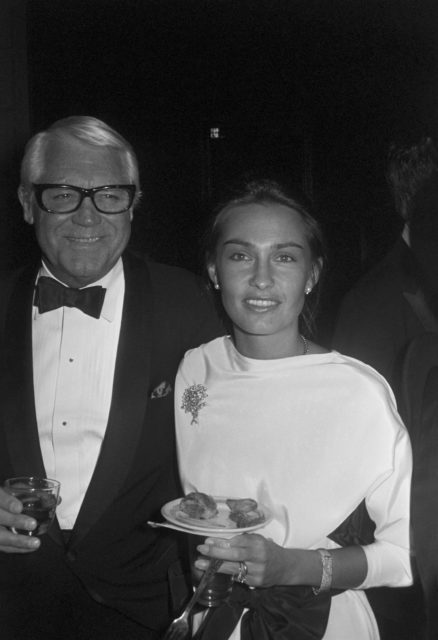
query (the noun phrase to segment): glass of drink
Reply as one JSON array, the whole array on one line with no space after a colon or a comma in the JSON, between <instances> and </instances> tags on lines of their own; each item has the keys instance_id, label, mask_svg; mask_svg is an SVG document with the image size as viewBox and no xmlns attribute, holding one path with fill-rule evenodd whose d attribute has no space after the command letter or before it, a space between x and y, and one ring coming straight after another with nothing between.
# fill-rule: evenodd
<instances>
[{"instance_id":1,"label":"glass of drink","mask_svg":"<svg viewBox=\"0 0 438 640\"><path fill-rule=\"evenodd\" d=\"M229 574L215 572L208 580L201 594L198 599L198 604L209 608L219 606L231 593L233 585L233 576ZM203 574L204 573L192 565L192 579L194 586L197 586Z\"/></svg>"},{"instance_id":2,"label":"glass of drink","mask_svg":"<svg viewBox=\"0 0 438 640\"><path fill-rule=\"evenodd\" d=\"M59 498L60 483L54 480L29 476L23 476L7 479L4 484L4 489L22 502L23 506L22 513L33 518L37 521L37 526L33 531L11 528L12 532L30 536L38 536L44 534L48 529L53 521Z\"/></svg>"}]
</instances>

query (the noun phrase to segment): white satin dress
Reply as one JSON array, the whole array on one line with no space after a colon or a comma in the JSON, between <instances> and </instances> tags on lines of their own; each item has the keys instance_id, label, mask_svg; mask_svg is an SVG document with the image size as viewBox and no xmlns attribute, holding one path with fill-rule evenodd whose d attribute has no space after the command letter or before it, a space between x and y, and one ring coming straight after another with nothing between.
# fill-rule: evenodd
<instances>
[{"instance_id":1,"label":"white satin dress","mask_svg":"<svg viewBox=\"0 0 438 640\"><path fill-rule=\"evenodd\" d=\"M379 634L374 616L363 590L369 587L382 586L402 587L412 584L409 554L409 508L411 465L411 449L407 432L398 414L391 388L376 371L362 362L335 352L270 360L250 359L239 354L229 337L219 338L188 352L180 366L175 386L176 426L179 467L185 493L195 490L218 496L249 497L267 505L273 513L273 520L258 532L286 547L307 549L337 548L328 536L365 498L368 512L376 524L375 542L364 547L368 564L368 573L362 586L333 597L325 640L378 640ZM229 639L240 639L239 624Z\"/></svg>"}]
</instances>

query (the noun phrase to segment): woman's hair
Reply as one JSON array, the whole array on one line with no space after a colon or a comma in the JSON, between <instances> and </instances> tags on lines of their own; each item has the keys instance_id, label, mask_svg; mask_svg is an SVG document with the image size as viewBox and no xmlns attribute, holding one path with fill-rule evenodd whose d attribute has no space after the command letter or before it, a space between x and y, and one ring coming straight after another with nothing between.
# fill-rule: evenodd
<instances>
[{"instance_id":1,"label":"woman's hair","mask_svg":"<svg viewBox=\"0 0 438 640\"><path fill-rule=\"evenodd\" d=\"M139 175L137 158L132 146L118 133L108 125L102 121L89 116L72 116L57 121L47 129L38 133L31 138L26 145L21 166L21 185L28 191L32 182L37 182L44 169L46 147L50 141L56 138L71 137L92 146L103 147L108 147L118 150L124 155L130 181L139 188ZM139 192L136 196L136 202L140 194Z\"/></svg>"},{"instance_id":2,"label":"woman's hair","mask_svg":"<svg viewBox=\"0 0 438 640\"><path fill-rule=\"evenodd\" d=\"M307 240L310 248L312 261L315 266L318 262L319 278L311 293L307 295L300 318L302 332L310 336L314 333L316 314L320 298L321 282L326 263L326 257L325 242L322 230L318 222L310 211L310 206L301 195L294 193L288 188L276 180L261 178L244 177L227 188L225 195L214 208L204 240L206 266L211 265L215 262L217 246L221 235L223 223L229 209L242 205L253 204L281 204L297 212L301 217L305 227Z\"/></svg>"}]
</instances>

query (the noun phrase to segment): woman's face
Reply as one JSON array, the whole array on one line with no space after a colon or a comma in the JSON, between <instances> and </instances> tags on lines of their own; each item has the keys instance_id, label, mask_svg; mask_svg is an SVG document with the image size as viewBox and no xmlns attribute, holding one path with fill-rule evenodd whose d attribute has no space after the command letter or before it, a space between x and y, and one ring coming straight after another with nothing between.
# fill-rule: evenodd
<instances>
[{"instance_id":1,"label":"woman's face","mask_svg":"<svg viewBox=\"0 0 438 640\"><path fill-rule=\"evenodd\" d=\"M250 357L273 358L286 357L297 353L298 319L304 304L306 287L312 288L318 279L319 265L313 265L305 225L301 216L298 212L284 205L275 203L238 205L227 210L222 221L215 262L208 267L211 280L220 285L223 304L233 324L236 346L241 353Z\"/></svg>"}]
</instances>

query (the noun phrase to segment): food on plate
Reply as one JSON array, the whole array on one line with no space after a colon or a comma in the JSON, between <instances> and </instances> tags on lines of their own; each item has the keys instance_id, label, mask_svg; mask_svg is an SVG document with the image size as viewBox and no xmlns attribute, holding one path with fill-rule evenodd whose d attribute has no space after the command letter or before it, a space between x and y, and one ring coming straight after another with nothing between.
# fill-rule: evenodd
<instances>
[{"instance_id":1,"label":"food on plate","mask_svg":"<svg viewBox=\"0 0 438 640\"><path fill-rule=\"evenodd\" d=\"M244 528L259 524L265 521L265 515L262 510L258 508L258 504L256 500L248 498L236 499L218 499L222 510L219 514L218 504L213 496L200 492L195 491L188 494L179 501L178 510L184 518L188 517L199 520L211 520L217 516L226 520L219 524L216 517L216 522L217 526L227 526L227 520L235 523L236 528ZM225 506L226 505L230 511L228 512Z\"/></svg>"},{"instance_id":2,"label":"food on plate","mask_svg":"<svg viewBox=\"0 0 438 640\"><path fill-rule=\"evenodd\" d=\"M244 499L227 499L226 503L230 509L231 512L235 512L246 513L256 510L258 505L256 501L252 499L246 498Z\"/></svg>"},{"instance_id":3,"label":"food on plate","mask_svg":"<svg viewBox=\"0 0 438 640\"><path fill-rule=\"evenodd\" d=\"M179 510L191 518L202 519L208 519L212 518L218 514L217 504L213 497L201 492L191 492L181 499L179 506Z\"/></svg>"},{"instance_id":4,"label":"food on plate","mask_svg":"<svg viewBox=\"0 0 438 640\"><path fill-rule=\"evenodd\" d=\"M236 523L237 528L244 528L264 522L265 518L264 514L257 508L258 506L257 502L252 499L247 498L243 499L228 499L226 502L231 512L229 516L229 519Z\"/></svg>"},{"instance_id":5,"label":"food on plate","mask_svg":"<svg viewBox=\"0 0 438 640\"><path fill-rule=\"evenodd\" d=\"M246 512L238 512L240 511L230 512L229 519L236 523L236 528L244 528L248 527L264 522L265 518L264 514L258 509Z\"/></svg>"}]
</instances>

